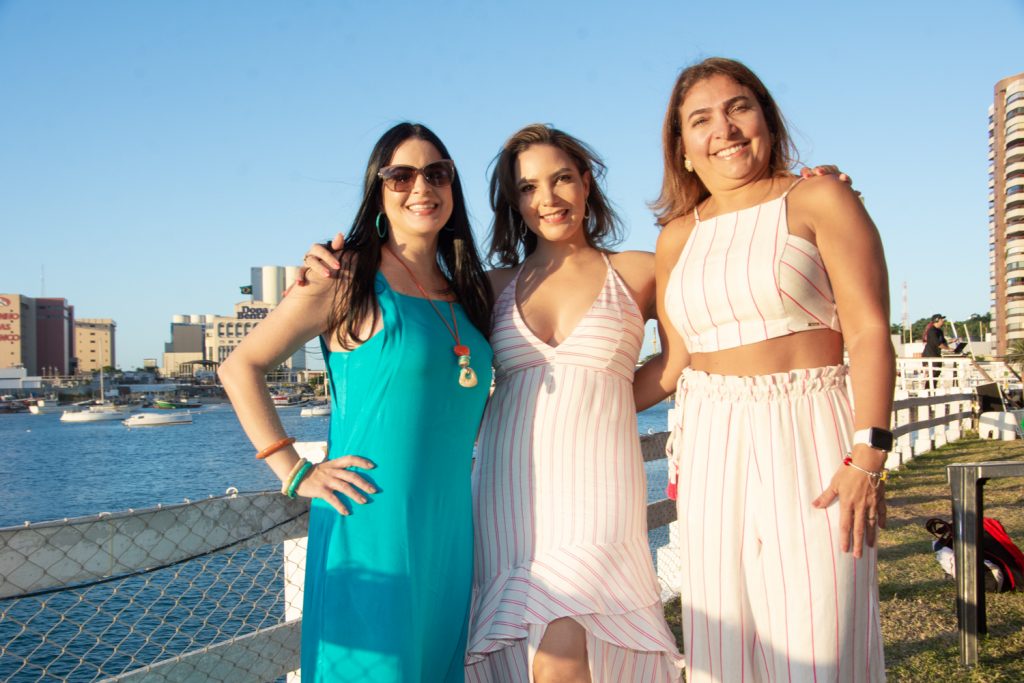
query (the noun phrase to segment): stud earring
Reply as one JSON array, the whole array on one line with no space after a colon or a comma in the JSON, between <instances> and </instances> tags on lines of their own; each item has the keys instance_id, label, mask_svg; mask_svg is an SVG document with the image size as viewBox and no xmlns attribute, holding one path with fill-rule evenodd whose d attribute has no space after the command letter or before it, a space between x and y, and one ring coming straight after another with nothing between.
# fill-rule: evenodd
<instances>
[{"instance_id":1,"label":"stud earring","mask_svg":"<svg viewBox=\"0 0 1024 683\"><path fill-rule=\"evenodd\" d=\"M687 171L692 173L693 171L693 165L691 161L689 158L684 156L684 167Z\"/></svg>"},{"instance_id":2,"label":"stud earring","mask_svg":"<svg viewBox=\"0 0 1024 683\"><path fill-rule=\"evenodd\" d=\"M376 218L375 223L376 231L380 239L383 241L387 238L387 226L385 212L379 212Z\"/></svg>"}]
</instances>

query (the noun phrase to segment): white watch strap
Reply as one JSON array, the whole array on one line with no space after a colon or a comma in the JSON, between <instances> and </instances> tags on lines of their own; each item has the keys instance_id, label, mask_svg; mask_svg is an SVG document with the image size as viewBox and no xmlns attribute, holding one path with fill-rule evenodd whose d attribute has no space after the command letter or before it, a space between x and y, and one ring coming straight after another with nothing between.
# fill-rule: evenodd
<instances>
[{"instance_id":1,"label":"white watch strap","mask_svg":"<svg viewBox=\"0 0 1024 683\"><path fill-rule=\"evenodd\" d=\"M853 439L853 445L866 445L870 446L870 440L869 442L871 428L865 428L854 432Z\"/></svg>"}]
</instances>

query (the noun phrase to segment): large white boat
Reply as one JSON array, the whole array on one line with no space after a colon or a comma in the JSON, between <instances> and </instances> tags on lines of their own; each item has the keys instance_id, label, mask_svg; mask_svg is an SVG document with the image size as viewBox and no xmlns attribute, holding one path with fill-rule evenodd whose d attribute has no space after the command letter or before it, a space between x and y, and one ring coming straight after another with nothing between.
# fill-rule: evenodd
<instances>
[{"instance_id":1,"label":"large white boat","mask_svg":"<svg viewBox=\"0 0 1024 683\"><path fill-rule=\"evenodd\" d=\"M159 413L147 412L137 413L122 421L125 426L130 428L187 424L192 424L193 418L191 412L186 411L182 412L176 411L174 412Z\"/></svg>"},{"instance_id":2,"label":"large white boat","mask_svg":"<svg viewBox=\"0 0 1024 683\"><path fill-rule=\"evenodd\" d=\"M101 404L99 405L93 405L81 410L65 410L60 417L60 422L69 422L78 423L123 420L129 411L129 406L118 406L110 404Z\"/></svg>"}]
</instances>

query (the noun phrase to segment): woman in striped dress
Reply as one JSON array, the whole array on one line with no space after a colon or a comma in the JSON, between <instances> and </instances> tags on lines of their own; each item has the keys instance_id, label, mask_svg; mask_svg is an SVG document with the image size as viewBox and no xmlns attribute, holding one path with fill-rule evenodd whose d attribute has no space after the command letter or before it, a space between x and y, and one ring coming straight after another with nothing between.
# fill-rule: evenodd
<instances>
[{"instance_id":1,"label":"woman in striped dress","mask_svg":"<svg viewBox=\"0 0 1024 683\"><path fill-rule=\"evenodd\" d=\"M475 564L474 594L466 672L469 682L567 681L642 682L678 680L682 661L666 622L647 540L645 475L639 445L632 382L647 319L655 312L653 255L645 252L609 253L605 248L616 236L618 222L597 181L604 166L585 145L565 133L542 125L530 125L510 137L500 154L491 181L491 201L495 214L491 257L507 267L490 272L496 296L491 343L495 352L496 386L481 427L474 473Z\"/></svg>"}]
</instances>

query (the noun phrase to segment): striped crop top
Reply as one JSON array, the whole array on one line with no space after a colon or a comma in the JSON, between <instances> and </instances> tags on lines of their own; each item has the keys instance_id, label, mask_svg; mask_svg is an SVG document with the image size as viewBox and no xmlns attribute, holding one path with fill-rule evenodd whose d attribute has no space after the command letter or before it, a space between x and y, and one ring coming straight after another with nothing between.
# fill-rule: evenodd
<instances>
[{"instance_id":1,"label":"striped crop top","mask_svg":"<svg viewBox=\"0 0 1024 683\"><path fill-rule=\"evenodd\" d=\"M694 209L695 225L669 277L665 297L666 309L671 322L683 337L690 353L697 353L725 350L803 331L824 328L840 331L835 299L827 273L816 245L805 239L789 233L786 212L786 198L792 186L783 195L767 202L702 221Z\"/></svg>"}]
</instances>

